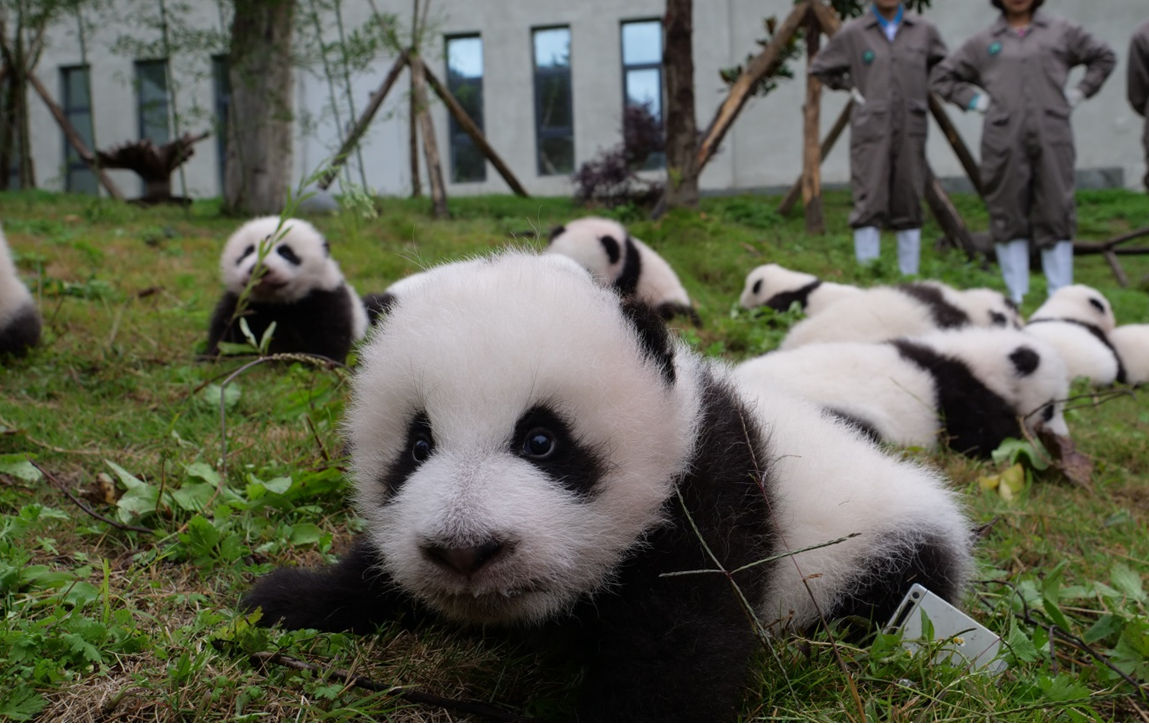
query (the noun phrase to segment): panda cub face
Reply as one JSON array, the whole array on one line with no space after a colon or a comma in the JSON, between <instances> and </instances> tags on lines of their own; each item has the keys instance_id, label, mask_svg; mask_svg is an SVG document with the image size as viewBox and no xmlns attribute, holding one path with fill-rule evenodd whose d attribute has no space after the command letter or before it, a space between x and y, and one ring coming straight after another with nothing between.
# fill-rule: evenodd
<instances>
[{"instance_id":1,"label":"panda cub face","mask_svg":"<svg viewBox=\"0 0 1149 725\"><path fill-rule=\"evenodd\" d=\"M974 288L963 290L957 290L962 308L966 310L973 325L984 327L1001 327L1013 329L1021 329L1023 322L1017 305L1001 292L987 288Z\"/></svg>"},{"instance_id":2,"label":"panda cub face","mask_svg":"<svg viewBox=\"0 0 1149 725\"><path fill-rule=\"evenodd\" d=\"M773 263L756 267L747 276L739 304L746 309L769 304L770 300L781 293L788 292L792 293L812 283L818 282L814 275L790 270Z\"/></svg>"},{"instance_id":3,"label":"panda cub face","mask_svg":"<svg viewBox=\"0 0 1149 725\"><path fill-rule=\"evenodd\" d=\"M509 254L490 260L463 262L429 270L383 320L363 356L346 425L352 449L358 504L384 569L404 590L447 617L470 623L535 622L568 608L582 595L610 585L612 570L644 532L661 520L660 508L690 456L697 405L694 378L674 375L668 338L651 339L630 322L613 293L594 284L584 270L562 257Z\"/></svg>"},{"instance_id":4,"label":"panda cub face","mask_svg":"<svg viewBox=\"0 0 1149 725\"><path fill-rule=\"evenodd\" d=\"M262 273L251 292L252 299L257 302L288 303L298 301L314 290L333 290L344 282L337 264L330 258L328 245L321 234L308 222L297 219L285 219L281 227L277 216L268 216L249 221L232 234L225 246L221 259L221 272L226 288L233 294L240 294L256 270L261 247L271 245L262 261Z\"/></svg>"},{"instance_id":5,"label":"panda cub face","mask_svg":"<svg viewBox=\"0 0 1149 725\"><path fill-rule=\"evenodd\" d=\"M612 220L598 217L584 217L569 222L552 230L546 252L560 254L572 259L589 271L599 284L607 286L614 284L621 274L626 262L628 233L622 225Z\"/></svg>"},{"instance_id":6,"label":"panda cub face","mask_svg":"<svg viewBox=\"0 0 1149 725\"><path fill-rule=\"evenodd\" d=\"M1115 328L1115 318L1111 306L1103 295L1095 289L1086 285L1076 284L1060 288L1030 316L1031 321L1042 319L1068 319L1094 326L1107 333Z\"/></svg>"}]
</instances>

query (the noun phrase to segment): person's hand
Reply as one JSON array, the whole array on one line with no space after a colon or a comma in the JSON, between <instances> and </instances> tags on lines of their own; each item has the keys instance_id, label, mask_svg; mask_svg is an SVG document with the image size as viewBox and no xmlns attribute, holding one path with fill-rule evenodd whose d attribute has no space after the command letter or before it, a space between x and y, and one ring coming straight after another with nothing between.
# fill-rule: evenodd
<instances>
[{"instance_id":1,"label":"person's hand","mask_svg":"<svg viewBox=\"0 0 1149 725\"><path fill-rule=\"evenodd\" d=\"M973 110L984 115L988 110L991 103L991 99L987 94L979 93L974 96L969 103L968 110Z\"/></svg>"},{"instance_id":2,"label":"person's hand","mask_svg":"<svg viewBox=\"0 0 1149 725\"><path fill-rule=\"evenodd\" d=\"M1075 87L1065 93L1065 97L1071 109L1079 105L1084 98L1084 94L1080 89Z\"/></svg>"},{"instance_id":3,"label":"person's hand","mask_svg":"<svg viewBox=\"0 0 1149 725\"><path fill-rule=\"evenodd\" d=\"M858 87L852 87L850 91L850 95L853 101L859 105L865 105L865 98L857 88Z\"/></svg>"}]
</instances>

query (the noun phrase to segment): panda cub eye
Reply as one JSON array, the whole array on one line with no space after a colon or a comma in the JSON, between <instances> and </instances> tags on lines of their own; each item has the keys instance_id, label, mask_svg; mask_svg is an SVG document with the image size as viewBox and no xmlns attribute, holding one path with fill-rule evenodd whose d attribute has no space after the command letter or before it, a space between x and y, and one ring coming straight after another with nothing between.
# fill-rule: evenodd
<instances>
[{"instance_id":1,"label":"panda cub eye","mask_svg":"<svg viewBox=\"0 0 1149 725\"><path fill-rule=\"evenodd\" d=\"M282 244L276 248L276 253L290 263L297 266L301 263L301 259L289 245L285 244Z\"/></svg>"},{"instance_id":2,"label":"panda cub eye","mask_svg":"<svg viewBox=\"0 0 1149 725\"><path fill-rule=\"evenodd\" d=\"M522 443L522 451L524 455L536 459L546 459L555 453L557 446L556 436L550 431L544 428L533 428L526 434Z\"/></svg>"},{"instance_id":3,"label":"panda cub eye","mask_svg":"<svg viewBox=\"0 0 1149 725\"><path fill-rule=\"evenodd\" d=\"M426 461L432 454L435 448L430 422L425 413L421 413L411 422L408 432L408 442L407 446L412 463L416 466Z\"/></svg>"},{"instance_id":4,"label":"panda cub eye","mask_svg":"<svg viewBox=\"0 0 1149 725\"><path fill-rule=\"evenodd\" d=\"M250 244L244 249L242 254L237 258L235 263L237 266L242 263L242 261L255 252L255 246Z\"/></svg>"}]
</instances>

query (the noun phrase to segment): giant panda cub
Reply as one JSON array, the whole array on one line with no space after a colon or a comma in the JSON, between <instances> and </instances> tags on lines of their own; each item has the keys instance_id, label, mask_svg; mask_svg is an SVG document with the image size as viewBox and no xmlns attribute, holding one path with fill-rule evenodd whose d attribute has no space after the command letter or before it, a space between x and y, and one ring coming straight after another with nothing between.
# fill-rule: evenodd
<instances>
[{"instance_id":1,"label":"giant panda cub","mask_svg":"<svg viewBox=\"0 0 1149 725\"><path fill-rule=\"evenodd\" d=\"M922 467L894 460L805 401L765 387L743 401L720 363L706 361L670 336L655 312L596 284L584 270L560 256L515 253L434 268L383 317L363 351L345 426L351 444L356 498L366 529L354 549L336 564L319 570L280 569L258 581L242 604L287 627L368 632L387 622L436 618L556 649L584 666L575 717L585 720L729 720L736 716L759 641L742 602L749 602L762 627L775 632L812 627L821 619L858 614L882 623L913 581L921 583L953 603L959 602L971 561L968 523L941 479ZM774 560L770 556L852 535L843 542Z\"/></svg>"},{"instance_id":2,"label":"giant panda cub","mask_svg":"<svg viewBox=\"0 0 1149 725\"><path fill-rule=\"evenodd\" d=\"M1126 373L1123 360L1108 337L1116 325L1112 307L1101 293L1086 285L1076 284L1060 288L1031 315L1026 331L1035 337L1042 339L1055 348L1065 361L1069 378L1085 377L1097 385L1110 385L1116 382L1126 382Z\"/></svg>"},{"instance_id":3,"label":"giant panda cub","mask_svg":"<svg viewBox=\"0 0 1149 725\"><path fill-rule=\"evenodd\" d=\"M653 308L666 320L680 314L689 317L698 325L699 319L685 289L669 264L645 243L631 236L621 224L612 220L596 217L586 217L571 221L552 230L546 252L564 255L573 259L589 271L597 282L606 286L614 286L622 296L634 296Z\"/></svg>"},{"instance_id":4,"label":"giant panda cub","mask_svg":"<svg viewBox=\"0 0 1149 725\"><path fill-rule=\"evenodd\" d=\"M237 304L254 275L243 316L257 341L272 323L276 324L270 347L272 353L298 352L324 356L340 362L345 359L353 343L364 336L369 322L364 304L345 281L337 263L330 257L329 245L317 229L302 219L285 219L281 226L279 217L269 216L246 221L228 240L221 256L221 274L226 288L213 313L208 336L207 355L218 355L220 342L242 343L244 339L237 316ZM268 247L262 262L258 259L262 245Z\"/></svg>"},{"instance_id":5,"label":"giant panda cub","mask_svg":"<svg viewBox=\"0 0 1149 725\"><path fill-rule=\"evenodd\" d=\"M0 228L0 356L20 356L39 343L42 325L40 316L32 296L19 277L6 238Z\"/></svg>"},{"instance_id":6,"label":"giant panda cub","mask_svg":"<svg viewBox=\"0 0 1149 725\"><path fill-rule=\"evenodd\" d=\"M1001 293L990 290L958 290L936 281L922 281L890 286L872 287L830 304L819 313L801 321L792 327L780 344L780 349L793 349L807 344L827 342L876 342L895 338L923 335L934 331L967 327L1020 327L1020 319L1016 311Z\"/></svg>"},{"instance_id":7,"label":"giant panda cub","mask_svg":"<svg viewBox=\"0 0 1149 725\"><path fill-rule=\"evenodd\" d=\"M761 386L786 388L815 402L879 440L899 445L932 448L940 437L954 451L987 458L1006 437L1021 438L1020 419L1032 433L1043 428L1063 437L1069 434L1062 412L1069 391L1063 362L1052 347L1017 330L971 328L879 343L826 343L770 353L740 364L734 374L742 390L755 391Z\"/></svg>"},{"instance_id":8,"label":"giant panda cub","mask_svg":"<svg viewBox=\"0 0 1149 725\"><path fill-rule=\"evenodd\" d=\"M766 306L779 311L787 311L795 301L809 315L815 315L837 301L860 292L861 288L855 286L823 281L813 275L788 269L772 263L755 267L747 276L739 302L743 308L750 309L760 306Z\"/></svg>"},{"instance_id":9,"label":"giant panda cub","mask_svg":"<svg viewBox=\"0 0 1149 725\"><path fill-rule=\"evenodd\" d=\"M1126 382L1133 385L1139 385L1149 382L1149 324L1128 324L1116 327L1109 333L1108 338L1124 367Z\"/></svg>"}]
</instances>

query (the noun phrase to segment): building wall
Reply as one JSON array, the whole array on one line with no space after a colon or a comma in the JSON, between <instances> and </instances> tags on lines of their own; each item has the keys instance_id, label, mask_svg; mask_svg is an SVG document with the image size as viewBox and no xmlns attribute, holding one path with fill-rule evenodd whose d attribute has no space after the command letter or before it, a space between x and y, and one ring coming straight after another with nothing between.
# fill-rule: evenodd
<instances>
[{"instance_id":1,"label":"building wall","mask_svg":"<svg viewBox=\"0 0 1149 725\"><path fill-rule=\"evenodd\" d=\"M531 28L552 25L570 25L575 166L621 140L622 106L621 21L661 17L665 0L436 0L432 6L432 38L424 50L426 63L444 80L443 36L478 32L483 39L485 131L492 144L532 194L570 194L568 176L540 176L536 170ZM1127 186L1136 186L1145 171L1139 140L1142 121L1124 100L1125 56L1131 31L1149 16L1147 0L1046 0L1046 11L1072 18L1109 43L1119 55L1119 64L1101 92L1074 113L1078 169L1119 169ZM788 187L800 171L804 59L793 64L797 79L783 82L769 97L750 100L701 178L703 190ZM792 7L792 0L695 0L695 76L698 125L705 129L725 92L717 70L743 62L764 35L763 18L773 14L782 20ZM110 49L127 28L141 40L158 39L158 29L136 20L134 27L102 19L87 37L97 142L102 148L138 137L132 58ZM392 90L362 142L360 157L351 156L350 180L384 194L407 194L411 186L407 149L407 75ZM338 148L337 124L329 106L327 79L317 69L296 74L297 131L294 151L296 183L322 167ZM199 131L212 128L213 93L209 52L179 54L170 61L183 130ZM41 187L62 188L63 143L61 133L39 99L31 95L33 151ZM987 0L936 0L928 14L952 49L996 17ZM60 94L59 67L81 63L74 21L54 26L37 72L51 93ZM177 175L173 191L201 197L220 194L215 139L200 143L184 170L186 190ZM352 82L357 111L361 111L394 60L381 56L368 71L354 74ZM926 152L939 177L962 177L961 167L935 126ZM184 25L227 31L214 3L192 3ZM847 143L844 138L823 165L823 180L829 184L848 181ZM489 163L486 181L448 185L448 194L501 193L509 189ZM446 177L450 178L447 111L436 100L431 106ZM976 155L980 137L980 118L949 106L950 114ZM344 2L344 20L349 29L372 21L368 3ZM845 94L828 92L822 107L822 128L827 131L846 101ZM410 2L378 0L378 8L398 14L401 26L409 26ZM140 185L131 172L110 172L129 198L139 193ZM325 40L334 41L334 24L324 23ZM116 4L122 19L129 17L123 3ZM302 23L300 33L314 33L311 24ZM346 128L351 119L344 109L340 119Z\"/></svg>"}]
</instances>

